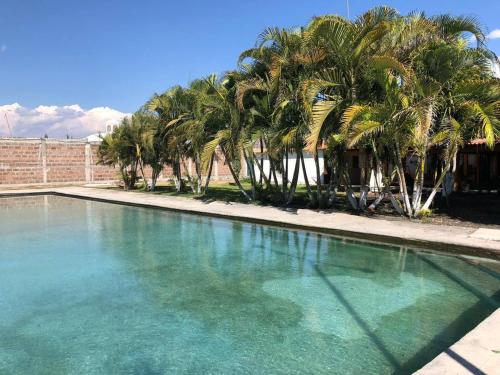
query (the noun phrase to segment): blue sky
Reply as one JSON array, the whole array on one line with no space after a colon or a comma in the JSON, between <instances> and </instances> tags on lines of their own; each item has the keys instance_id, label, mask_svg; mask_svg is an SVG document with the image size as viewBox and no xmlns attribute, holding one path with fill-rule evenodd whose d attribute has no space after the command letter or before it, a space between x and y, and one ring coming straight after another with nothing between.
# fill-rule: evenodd
<instances>
[{"instance_id":1,"label":"blue sky","mask_svg":"<svg viewBox=\"0 0 500 375\"><path fill-rule=\"evenodd\" d=\"M234 68L239 52L254 45L256 36L267 26L280 26L285 27L303 25L313 16L328 13L346 14L346 0L247 0L176 1L56 0L1 0L0 8L0 106L17 102L24 107L77 105L85 110L97 107L109 107L122 112L133 112L155 92L159 92L177 83L184 84L197 77ZM441 0L412 2L399 0L384 2L404 13L413 10L423 10L430 14L444 13L477 15L488 32L500 28L500 1L459 1ZM356 1L350 0L351 18L382 2L377 1ZM489 41L490 48L500 55L500 38Z\"/></svg>"}]
</instances>

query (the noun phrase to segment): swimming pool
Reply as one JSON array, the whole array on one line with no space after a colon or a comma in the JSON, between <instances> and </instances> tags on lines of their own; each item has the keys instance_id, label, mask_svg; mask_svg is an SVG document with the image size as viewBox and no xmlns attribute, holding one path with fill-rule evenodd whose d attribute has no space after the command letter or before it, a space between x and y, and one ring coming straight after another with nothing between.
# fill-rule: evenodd
<instances>
[{"instance_id":1,"label":"swimming pool","mask_svg":"<svg viewBox=\"0 0 500 375\"><path fill-rule=\"evenodd\" d=\"M27 374L83 374L121 373L142 374L184 373L409 373L420 367L457 340L499 306L499 263L489 260L460 258L433 253L333 238L328 236L221 219L54 196L0 198L0 373Z\"/></svg>"}]
</instances>

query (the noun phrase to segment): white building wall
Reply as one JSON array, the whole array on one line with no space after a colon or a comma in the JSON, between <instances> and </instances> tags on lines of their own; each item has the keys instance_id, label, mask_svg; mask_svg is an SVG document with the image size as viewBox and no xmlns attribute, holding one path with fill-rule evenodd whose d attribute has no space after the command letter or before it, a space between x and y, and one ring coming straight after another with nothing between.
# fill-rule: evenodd
<instances>
[{"instance_id":1,"label":"white building wall","mask_svg":"<svg viewBox=\"0 0 500 375\"><path fill-rule=\"evenodd\" d=\"M310 184L315 185L316 183L316 169L314 159L311 153L304 152L304 158L308 179ZM382 174L372 170L371 172L369 184L371 191L378 191L377 185L382 189ZM297 157L295 153L291 153L289 156L288 179L292 182L295 165L297 161ZM323 151L319 150L318 154L321 176L324 171L324 164ZM264 157L264 165L263 169L266 176L269 176L270 163L266 154ZM300 165L298 181L299 184L305 184L305 181L303 173L302 166ZM260 171L257 165L255 165L255 171L257 180L260 180ZM278 182L281 183L281 175L277 173ZM248 175L245 167L245 177L248 177ZM260 157L257 157L257 160L260 164Z\"/></svg>"},{"instance_id":2,"label":"white building wall","mask_svg":"<svg viewBox=\"0 0 500 375\"><path fill-rule=\"evenodd\" d=\"M383 187L383 183L382 179L383 177L381 172L380 171L378 172L374 170L372 170L370 176L370 181L369 183L370 191L374 192L378 191L379 187L381 190Z\"/></svg>"},{"instance_id":3,"label":"white building wall","mask_svg":"<svg viewBox=\"0 0 500 375\"><path fill-rule=\"evenodd\" d=\"M304 163L306 167L306 171L308 178L310 184L316 184L316 169L314 159L312 154L304 152ZM301 163L300 159L297 159L297 155L294 153L290 153L288 160L288 180L292 182L296 162ZM266 177L269 177L270 165L269 160L267 156L268 155L264 155L264 163L263 170ZM318 155L320 170L321 175L324 170L323 152L319 150ZM298 184L305 184L305 180L301 164L299 165L299 169ZM260 178L260 171L259 167L255 164L255 172L257 180L261 179ZM278 182L281 183L281 176L278 172L276 173L278 180ZM260 157L258 156L256 162L260 162ZM248 177L248 173L246 176Z\"/></svg>"}]
</instances>

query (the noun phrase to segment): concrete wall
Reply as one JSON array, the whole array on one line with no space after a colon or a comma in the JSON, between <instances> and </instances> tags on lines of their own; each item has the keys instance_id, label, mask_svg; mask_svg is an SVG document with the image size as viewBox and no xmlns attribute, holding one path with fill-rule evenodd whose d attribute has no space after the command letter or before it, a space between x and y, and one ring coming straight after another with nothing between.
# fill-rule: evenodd
<instances>
[{"instance_id":1,"label":"concrete wall","mask_svg":"<svg viewBox=\"0 0 500 375\"><path fill-rule=\"evenodd\" d=\"M360 181L360 171L359 164L364 162L363 157L356 151L348 151L345 156L347 160L351 182L355 185L359 185ZM317 179L315 162L312 154L304 151L304 162L308 179L310 184L315 185ZM369 186L371 190L374 191L380 186L382 186L382 174L376 175L375 171L371 171ZM292 182L295 165L297 161L297 157L295 153L289 154L288 180ZM318 153L318 157L320 169L320 173L323 177L325 167L325 163L322 149ZM263 170L266 176L269 176L270 164L267 155L264 155L264 161ZM298 184L305 184L305 180L302 167L300 164L299 169ZM256 164L255 168L256 178L260 179L260 170ZM353 166L353 157L358 157L357 164ZM277 175L278 180L281 184L281 176L278 172ZM257 157L257 162L260 163L260 156ZM245 176L248 176L248 172L245 168ZM322 183L325 183L322 176Z\"/></svg>"},{"instance_id":2,"label":"concrete wall","mask_svg":"<svg viewBox=\"0 0 500 375\"><path fill-rule=\"evenodd\" d=\"M97 164L98 159L97 154L99 143L90 143L85 140L64 140L29 138L0 138L0 185L19 185L65 183L93 183L117 181L119 176L117 170L111 167ZM232 180L229 170L222 155L217 153L211 177L215 181L223 181ZM166 166L159 179L167 180L172 177L172 167ZM195 165L188 159L185 165L191 176L195 175ZM150 168L146 168L145 172L148 177L151 173Z\"/></svg>"},{"instance_id":3,"label":"concrete wall","mask_svg":"<svg viewBox=\"0 0 500 375\"><path fill-rule=\"evenodd\" d=\"M306 171L308 179L311 184L316 184L317 175L316 174L316 168L313 156L305 151L304 153L304 163L306 167ZM301 163L296 154L294 153L290 153L288 159L288 180L292 182L296 162ZM269 176L270 164L267 155L264 155L264 162L263 169L264 173L267 177ZM324 165L323 152L319 150L318 155L320 169L320 173L323 174L324 169ZM302 167L303 166L299 165L299 169L298 184L304 184L305 180ZM260 169L255 165L255 172L257 180L260 178ZM281 175L277 172L277 177L279 182L281 183ZM257 156L257 162L261 163L260 162L260 156ZM245 167L245 175L248 176L248 173Z\"/></svg>"}]
</instances>

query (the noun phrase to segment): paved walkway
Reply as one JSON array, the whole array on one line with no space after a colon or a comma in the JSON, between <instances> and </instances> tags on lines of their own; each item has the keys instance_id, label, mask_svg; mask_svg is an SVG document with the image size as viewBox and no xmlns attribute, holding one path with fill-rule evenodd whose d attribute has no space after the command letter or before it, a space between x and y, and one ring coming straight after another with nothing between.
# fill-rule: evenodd
<instances>
[{"instance_id":1,"label":"paved walkway","mask_svg":"<svg viewBox=\"0 0 500 375\"><path fill-rule=\"evenodd\" d=\"M277 225L317 231L338 235L343 235L373 241L389 241L398 245L402 245L464 253L500 258L500 231L488 230L488 235L484 235L484 231L466 227L450 226L378 219L337 212L319 212L307 209L287 210L280 208L237 203L229 203L217 201L209 202L189 198L165 196L148 193L132 192L86 187L55 187L55 188L0 191L0 195L52 192L77 197L111 201L118 203L157 207L181 211Z\"/></svg>"}]
</instances>

